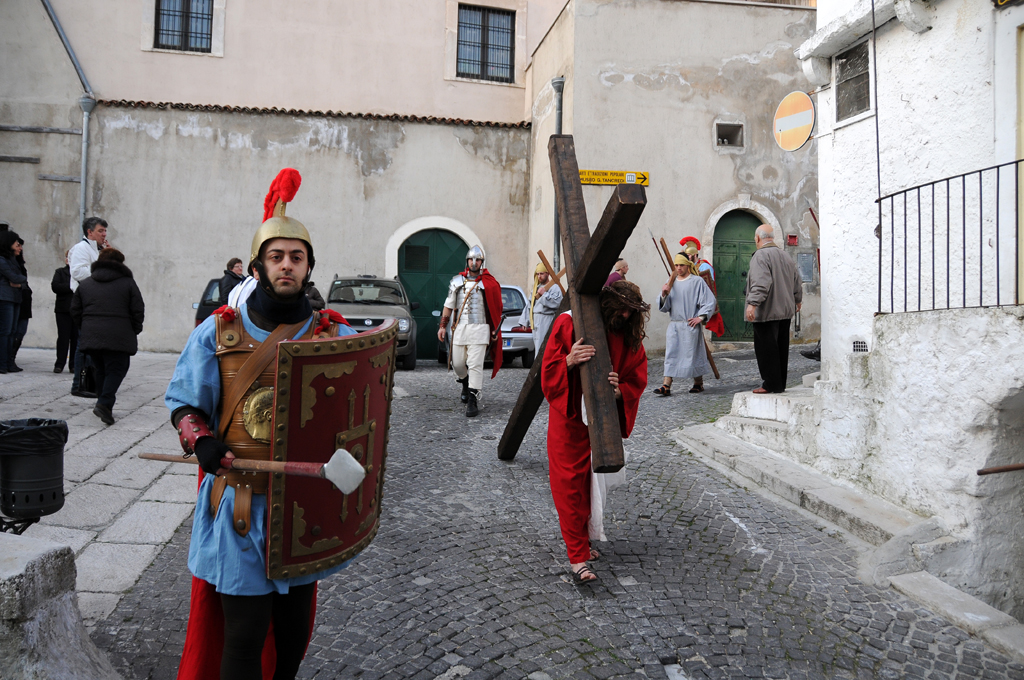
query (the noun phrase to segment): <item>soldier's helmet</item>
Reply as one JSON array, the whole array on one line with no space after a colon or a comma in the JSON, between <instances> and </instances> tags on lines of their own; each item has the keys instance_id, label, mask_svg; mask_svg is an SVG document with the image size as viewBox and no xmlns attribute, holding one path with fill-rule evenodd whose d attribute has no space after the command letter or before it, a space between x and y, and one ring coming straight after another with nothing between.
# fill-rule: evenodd
<instances>
[{"instance_id":1,"label":"soldier's helmet","mask_svg":"<svg viewBox=\"0 0 1024 680\"><path fill-rule=\"evenodd\" d=\"M296 219L286 216L285 205L294 198L301 182L301 177L297 171L291 168L285 168L278 175L273 182L265 200L265 220L257 230L252 242L248 271L252 274L254 266L259 257L262 246L269 241L276 238L297 239L307 244L310 272L315 264L312 242L308 231L304 225Z\"/></svg>"},{"instance_id":2,"label":"soldier's helmet","mask_svg":"<svg viewBox=\"0 0 1024 680\"><path fill-rule=\"evenodd\" d=\"M470 248L466 255L466 261L471 260L478 259L484 262L486 258L485 253L481 246L475 245L471 248Z\"/></svg>"}]
</instances>

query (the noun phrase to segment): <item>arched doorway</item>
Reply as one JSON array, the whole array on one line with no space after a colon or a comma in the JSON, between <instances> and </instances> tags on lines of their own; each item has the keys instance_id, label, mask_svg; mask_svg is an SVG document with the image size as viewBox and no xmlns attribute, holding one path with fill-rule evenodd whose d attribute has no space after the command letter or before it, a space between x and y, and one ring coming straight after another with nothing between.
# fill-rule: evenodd
<instances>
[{"instance_id":1,"label":"arched doorway","mask_svg":"<svg viewBox=\"0 0 1024 680\"><path fill-rule=\"evenodd\" d=\"M412 313L417 325L417 358L436 359L438 355L437 331L439 314L447 294L449 282L454 274L465 269L465 255L469 248L464 240L450 231L442 229L428 229L412 233L398 248L398 277L412 301L419 302L421 306Z\"/></svg>"},{"instance_id":2,"label":"arched doorway","mask_svg":"<svg viewBox=\"0 0 1024 680\"><path fill-rule=\"evenodd\" d=\"M743 341L753 341L753 326L744 320L745 299L744 292L750 259L755 250L754 233L762 221L759 217L743 210L731 210L720 218L715 228L713 242L713 261L719 305L726 331L720 340Z\"/></svg>"}]
</instances>

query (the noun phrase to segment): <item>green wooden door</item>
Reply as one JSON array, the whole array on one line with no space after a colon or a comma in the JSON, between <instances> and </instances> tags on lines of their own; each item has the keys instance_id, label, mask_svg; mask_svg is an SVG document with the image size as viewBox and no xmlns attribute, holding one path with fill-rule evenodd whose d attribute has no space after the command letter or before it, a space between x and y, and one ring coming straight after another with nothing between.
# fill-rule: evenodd
<instances>
[{"instance_id":1,"label":"green wooden door","mask_svg":"<svg viewBox=\"0 0 1024 680\"><path fill-rule=\"evenodd\" d=\"M720 340L753 341L753 326L744 320L745 299L744 291L750 258L755 251L754 234L761 221L751 213L737 210L728 213L719 220L714 233L713 258L719 306L726 330Z\"/></svg>"},{"instance_id":2,"label":"green wooden door","mask_svg":"<svg viewBox=\"0 0 1024 680\"><path fill-rule=\"evenodd\" d=\"M398 256L398 267L399 279L405 288L411 300L421 304L413 313L417 326L417 358L436 359L438 355L438 343L437 339L438 317L434 313L442 310L452 276L465 269L465 256L469 248L463 240L450 231L435 229L417 232L400 245Z\"/></svg>"}]
</instances>

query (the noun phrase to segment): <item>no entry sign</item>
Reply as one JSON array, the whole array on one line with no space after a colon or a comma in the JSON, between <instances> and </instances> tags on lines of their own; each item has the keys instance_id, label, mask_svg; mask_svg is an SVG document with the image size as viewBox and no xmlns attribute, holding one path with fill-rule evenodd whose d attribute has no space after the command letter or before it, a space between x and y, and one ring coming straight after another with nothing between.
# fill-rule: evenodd
<instances>
[{"instance_id":1,"label":"no entry sign","mask_svg":"<svg viewBox=\"0 0 1024 680\"><path fill-rule=\"evenodd\" d=\"M813 102L807 94L801 91L797 91L789 94L782 100L775 114L773 125L773 129L775 140L782 149L788 151L794 151L802 147L808 140L812 132L814 121L814 111Z\"/></svg>"}]
</instances>

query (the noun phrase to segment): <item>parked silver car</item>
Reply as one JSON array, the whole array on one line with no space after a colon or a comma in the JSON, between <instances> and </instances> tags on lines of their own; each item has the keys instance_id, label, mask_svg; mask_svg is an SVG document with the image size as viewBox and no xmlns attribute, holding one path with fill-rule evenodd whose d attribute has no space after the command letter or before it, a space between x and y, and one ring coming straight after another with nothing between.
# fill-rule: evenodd
<instances>
[{"instance_id":1,"label":"parked silver car","mask_svg":"<svg viewBox=\"0 0 1024 680\"><path fill-rule=\"evenodd\" d=\"M377 327L387 318L395 318L398 322L398 332L396 352L398 366L405 370L413 370L416 364L416 323L411 312L419 307L419 303L410 301L402 284L397 279L385 279L370 275L361 275L350 278L341 278L335 275L326 299L328 307L341 313L355 330L362 331Z\"/></svg>"}]
</instances>

